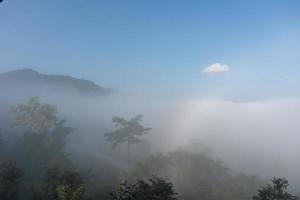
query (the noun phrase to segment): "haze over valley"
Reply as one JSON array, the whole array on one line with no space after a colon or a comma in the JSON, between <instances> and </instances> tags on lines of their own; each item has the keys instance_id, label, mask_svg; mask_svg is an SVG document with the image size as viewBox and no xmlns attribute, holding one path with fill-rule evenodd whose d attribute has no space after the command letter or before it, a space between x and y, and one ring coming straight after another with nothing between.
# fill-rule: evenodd
<instances>
[{"instance_id":1,"label":"haze over valley","mask_svg":"<svg viewBox=\"0 0 300 200\"><path fill-rule=\"evenodd\" d=\"M298 200L300 196L300 149L299 145L300 133L300 63L299 59L300 45L300 2L295 0L275 1L121 1L92 0L88 1L67 1L5 0L0 3L0 200Z\"/></svg>"}]
</instances>

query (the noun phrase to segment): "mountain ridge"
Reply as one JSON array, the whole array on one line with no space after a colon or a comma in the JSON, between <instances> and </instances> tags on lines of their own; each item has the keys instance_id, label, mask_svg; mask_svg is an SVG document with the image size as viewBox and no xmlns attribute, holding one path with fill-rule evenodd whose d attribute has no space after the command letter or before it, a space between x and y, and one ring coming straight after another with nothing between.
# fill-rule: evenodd
<instances>
[{"instance_id":1,"label":"mountain ridge","mask_svg":"<svg viewBox=\"0 0 300 200\"><path fill-rule=\"evenodd\" d=\"M83 95L90 95L95 96L109 94L113 92L113 90L99 86L92 81L84 79L75 78L71 76L63 75L56 75L44 74L29 68L22 68L24 69L19 69L2 73L0 73L0 86L7 88L14 86L16 88L23 88L27 86L41 87L41 89L46 88L50 88L55 91L65 90L73 91L76 93Z\"/></svg>"}]
</instances>

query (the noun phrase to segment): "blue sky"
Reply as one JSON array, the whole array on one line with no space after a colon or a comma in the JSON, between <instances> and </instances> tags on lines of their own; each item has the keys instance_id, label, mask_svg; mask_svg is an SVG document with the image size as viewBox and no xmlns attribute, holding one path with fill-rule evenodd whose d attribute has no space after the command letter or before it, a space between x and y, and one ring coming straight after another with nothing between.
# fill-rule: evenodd
<instances>
[{"instance_id":1,"label":"blue sky","mask_svg":"<svg viewBox=\"0 0 300 200\"><path fill-rule=\"evenodd\" d=\"M172 95L207 96L235 99L253 99L300 95L300 1L296 0L256 0L235 0L204 1L198 0L182 1L170 0L130 0L126 1L76 0L25 0L4 0L0 5L0 72L26 67L35 69L43 73L64 74L92 80L101 85L127 91L156 92ZM227 64L230 69L227 73L205 75L200 71L215 63Z\"/></svg>"}]
</instances>

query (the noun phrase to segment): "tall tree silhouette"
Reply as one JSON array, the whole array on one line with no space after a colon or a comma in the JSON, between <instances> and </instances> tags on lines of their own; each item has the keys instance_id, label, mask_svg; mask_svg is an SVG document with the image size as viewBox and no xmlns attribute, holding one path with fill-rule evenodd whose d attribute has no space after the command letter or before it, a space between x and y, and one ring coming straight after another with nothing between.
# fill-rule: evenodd
<instances>
[{"instance_id":1,"label":"tall tree silhouette","mask_svg":"<svg viewBox=\"0 0 300 200\"><path fill-rule=\"evenodd\" d=\"M12 109L14 117L14 124L25 129L24 133L17 136L15 141L12 147L14 160L18 163L20 167L24 168L24 180L26 186L36 185L36 183L40 183L43 179L47 167L57 166L58 167L65 167L70 164L69 162L68 155L65 151L66 140L73 129L65 125L65 121L63 119L59 119L57 115L56 107L52 105L40 102L37 97L31 97L25 102L19 104Z\"/></svg>"},{"instance_id":2,"label":"tall tree silhouette","mask_svg":"<svg viewBox=\"0 0 300 200\"><path fill-rule=\"evenodd\" d=\"M121 144L122 143L127 143L128 153L128 162L130 162L130 148L132 144L136 144L140 142L140 137L148 133L151 129L152 128L147 128L143 127L140 123L142 120L143 116L141 115L137 115L136 117L132 118L129 120L119 117L114 117L112 118L112 122L114 123L117 128L117 129L111 132L105 134L107 141L111 143L113 149L117 147L117 145Z\"/></svg>"},{"instance_id":3,"label":"tall tree silhouette","mask_svg":"<svg viewBox=\"0 0 300 200\"><path fill-rule=\"evenodd\" d=\"M288 180L284 178L273 178L272 181L272 185L268 184L267 186L262 188L263 189L258 190L258 194L253 197L253 200L296 200L299 198L295 196L294 196L287 192L287 188L289 185Z\"/></svg>"}]
</instances>

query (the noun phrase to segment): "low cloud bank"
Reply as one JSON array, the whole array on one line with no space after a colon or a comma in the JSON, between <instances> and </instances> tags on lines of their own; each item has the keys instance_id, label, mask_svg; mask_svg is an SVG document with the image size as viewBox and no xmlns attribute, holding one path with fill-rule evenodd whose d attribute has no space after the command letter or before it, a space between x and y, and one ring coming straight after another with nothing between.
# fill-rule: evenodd
<instances>
[{"instance_id":1,"label":"low cloud bank","mask_svg":"<svg viewBox=\"0 0 300 200\"><path fill-rule=\"evenodd\" d=\"M218 158L221 158L231 167L242 172L259 174L263 176L286 176L296 181L300 180L300 174L299 170L300 164L298 157L300 154L300 148L299 144L300 138L300 99L292 98L287 98L283 99L276 99L267 101L238 103L227 101L207 99L189 100L181 102L168 116L162 123L162 131L166 133L165 137L166 146L173 148L181 146L190 148L196 151L204 146L209 146L212 154Z\"/></svg>"},{"instance_id":2,"label":"low cloud bank","mask_svg":"<svg viewBox=\"0 0 300 200\"><path fill-rule=\"evenodd\" d=\"M279 176L285 176L293 182L300 182L300 161L299 157L300 153L300 98L285 98L253 102L238 102L210 99L190 99L186 100L172 99L165 99L157 97L142 97L118 95L99 98L60 97L47 95L41 96L41 100L58 106L58 111L75 130L74 136L79 135L81 147L76 146L77 149L93 150L98 155L101 149L110 152L111 150L105 146L103 134L113 128L111 121L112 116L132 117L139 113L144 115L144 125L153 129L144 139L143 147L147 145L146 151L151 154L161 151L168 151L180 148L208 153L216 158L220 158L231 168L235 171L260 175L264 177ZM15 98L7 97L11 105L18 102L22 102L27 98ZM9 102L2 98L0 102Z\"/></svg>"}]
</instances>

